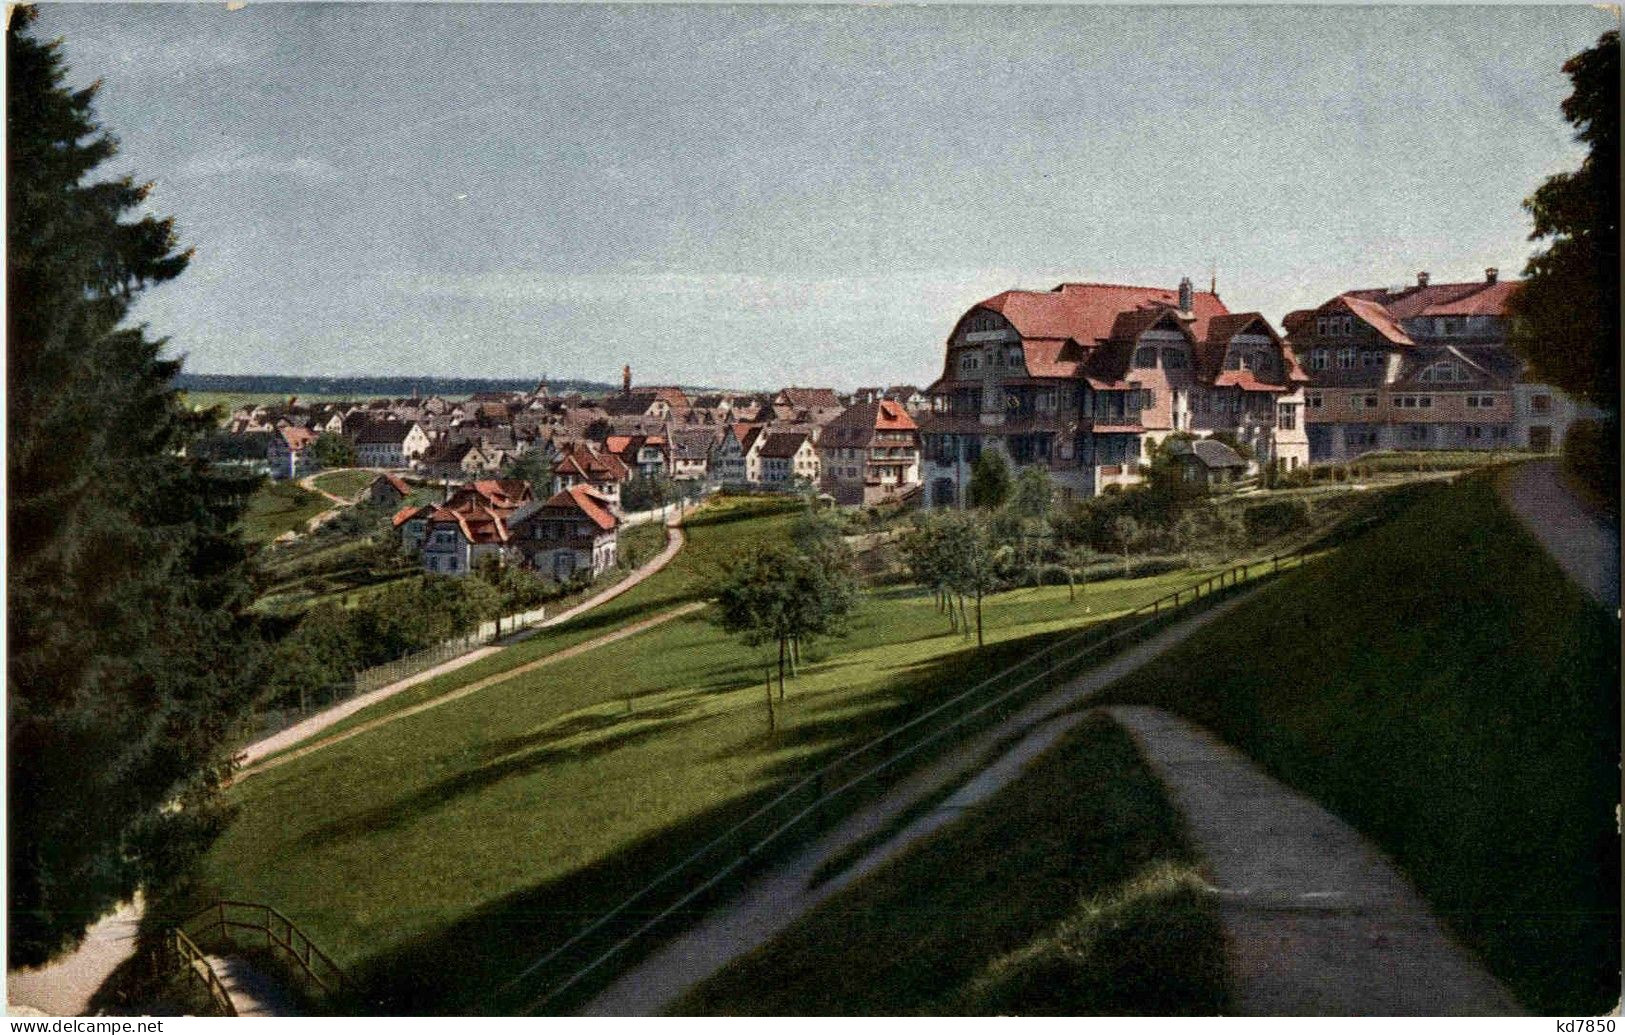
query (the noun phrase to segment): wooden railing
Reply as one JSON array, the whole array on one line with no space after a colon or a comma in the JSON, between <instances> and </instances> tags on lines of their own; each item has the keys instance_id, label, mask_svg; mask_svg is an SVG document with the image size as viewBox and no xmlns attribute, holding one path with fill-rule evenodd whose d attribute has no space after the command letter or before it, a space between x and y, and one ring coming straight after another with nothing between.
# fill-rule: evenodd
<instances>
[{"instance_id":1,"label":"wooden railing","mask_svg":"<svg viewBox=\"0 0 1625 1035\"><path fill-rule=\"evenodd\" d=\"M233 1017L237 1015L235 1006L226 991L222 982L203 952L183 929L176 928L171 931L170 948L174 954L175 964L178 968L183 968L203 984L215 1007L224 1016Z\"/></svg>"},{"instance_id":2,"label":"wooden railing","mask_svg":"<svg viewBox=\"0 0 1625 1035\"><path fill-rule=\"evenodd\" d=\"M349 980L340 967L284 914L268 904L229 900L221 900L196 914L175 931L178 940L184 938L196 948L196 943L216 933L223 939L236 943L238 931L263 937L265 947L290 958L301 972L324 994L333 998L350 992Z\"/></svg>"},{"instance_id":3,"label":"wooden railing","mask_svg":"<svg viewBox=\"0 0 1625 1035\"><path fill-rule=\"evenodd\" d=\"M1301 566L1321 549L1311 543L1293 552L1222 569L1119 616L1064 637L817 769L673 866L543 956L531 962L496 992L495 1009L531 1013L569 1008L565 996L593 974L668 928L682 911L696 907L724 883L807 829L816 817L835 818L848 812L859 796L875 788L900 765L973 723L994 721L1026 703L1033 694L1060 685L1094 663L1105 648L1147 638L1178 613L1231 594L1236 588Z\"/></svg>"}]
</instances>

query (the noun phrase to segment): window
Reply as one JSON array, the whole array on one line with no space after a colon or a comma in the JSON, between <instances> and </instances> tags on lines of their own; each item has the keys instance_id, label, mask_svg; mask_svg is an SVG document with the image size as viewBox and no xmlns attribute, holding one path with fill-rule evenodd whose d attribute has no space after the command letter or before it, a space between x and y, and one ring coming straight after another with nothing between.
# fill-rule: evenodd
<instances>
[{"instance_id":1,"label":"window","mask_svg":"<svg viewBox=\"0 0 1625 1035\"><path fill-rule=\"evenodd\" d=\"M1183 369L1188 366L1184 349L1178 346L1163 350L1163 365L1169 369Z\"/></svg>"},{"instance_id":2,"label":"window","mask_svg":"<svg viewBox=\"0 0 1625 1035\"><path fill-rule=\"evenodd\" d=\"M1325 336L1328 332L1328 319L1322 316L1316 318L1316 334L1320 336Z\"/></svg>"},{"instance_id":3,"label":"window","mask_svg":"<svg viewBox=\"0 0 1625 1035\"><path fill-rule=\"evenodd\" d=\"M1470 408L1491 408L1495 406L1496 400L1494 396L1484 395L1469 395L1467 398L1467 406Z\"/></svg>"},{"instance_id":4,"label":"window","mask_svg":"<svg viewBox=\"0 0 1625 1035\"><path fill-rule=\"evenodd\" d=\"M1328 368L1328 349L1321 348L1311 351L1310 360L1311 369L1316 370L1324 370Z\"/></svg>"},{"instance_id":5,"label":"window","mask_svg":"<svg viewBox=\"0 0 1625 1035\"><path fill-rule=\"evenodd\" d=\"M1478 440L1484 438L1484 426L1470 425L1464 428L1466 438L1470 440Z\"/></svg>"},{"instance_id":6,"label":"window","mask_svg":"<svg viewBox=\"0 0 1625 1035\"><path fill-rule=\"evenodd\" d=\"M1021 368L1024 363L1022 347L1018 345L1010 347L1006 350L1006 364L1011 367Z\"/></svg>"},{"instance_id":7,"label":"window","mask_svg":"<svg viewBox=\"0 0 1625 1035\"><path fill-rule=\"evenodd\" d=\"M1238 353L1232 352L1226 357L1224 368L1228 370L1237 370L1241 369L1242 365L1241 357Z\"/></svg>"},{"instance_id":8,"label":"window","mask_svg":"<svg viewBox=\"0 0 1625 1035\"><path fill-rule=\"evenodd\" d=\"M1337 350L1337 367L1340 369L1348 369L1355 366L1356 350L1352 348L1346 347Z\"/></svg>"},{"instance_id":9,"label":"window","mask_svg":"<svg viewBox=\"0 0 1625 1035\"><path fill-rule=\"evenodd\" d=\"M1156 404L1156 394L1154 390L1149 389L1141 390L1140 397L1140 409L1147 409L1153 408Z\"/></svg>"},{"instance_id":10,"label":"window","mask_svg":"<svg viewBox=\"0 0 1625 1035\"><path fill-rule=\"evenodd\" d=\"M1429 430L1427 425L1423 424L1411 424L1406 426L1407 436L1407 440L1412 443L1427 443Z\"/></svg>"},{"instance_id":11,"label":"window","mask_svg":"<svg viewBox=\"0 0 1625 1035\"><path fill-rule=\"evenodd\" d=\"M962 355L960 362L960 368L961 372L970 372L978 370L980 365L980 358L978 354L972 352Z\"/></svg>"},{"instance_id":12,"label":"window","mask_svg":"<svg viewBox=\"0 0 1625 1035\"><path fill-rule=\"evenodd\" d=\"M1133 367L1140 368L1151 368L1157 365L1157 348L1147 346L1136 349Z\"/></svg>"},{"instance_id":13,"label":"window","mask_svg":"<svg viewBox=\"0 0 1625 1035\"><path fill-rule=\"evenodd\" d=\"M1382 365L1384 355L1380 352L1366 350L1361 352L1361 366L1367 368L1378 367Z\"/></svg>"},{"instance_id":14,"label":"window","mask_svg":"<svg viewBox=\"0 0 1625 1035\"><path fill-rule=\"evenodd\" d=\"M1277 427L1282 430L1295 430L1295 407L1290 404L1279 404L1278 409Z\"/></svg>"},{"instance_id":15,"label":"window","mask_svg":"<svg viewBox=\"0 0 1625 1035\"><path fill-rule=\"evenodd\" d=\"M1311 409L1321 409L1323 400L1322 396L1318 393L1306 394L1306 406Z\"/></svg>"},{"instance_id":16,"label":"window","mask_svg":"<svg viewBox=\"0 0 1625 1035\"><path fill-rule=\"evenodd\" d=\"M1551 406L1551 397L1547 395L1535 395L1530 397L1531 410L1535 413L1546 413L1550 412Z\"/></svg>"},{"instance_id":17,"label":"window","mask_svg":"<svg viewBox=\"0 0 1625 1035\"><path fill-rule=\"evenodd\" d=\"M1341 319L1341 333L1344 335L1349 335L1353 333L1353 318L1349 315L1344 315Z\"/></svg>"},{"instance_id":18,"label":"window","mask_svg":"<svg viewBox=\"0 0 1625 1035\"><path fill-rule=\"evenodd\" d=\"M1423 382L1438 383L1459 382L1469 380L1468 376L1456 362L1446 361L1432 364L1422 371L1418 379Z\"/></svg>"}]
</instances>

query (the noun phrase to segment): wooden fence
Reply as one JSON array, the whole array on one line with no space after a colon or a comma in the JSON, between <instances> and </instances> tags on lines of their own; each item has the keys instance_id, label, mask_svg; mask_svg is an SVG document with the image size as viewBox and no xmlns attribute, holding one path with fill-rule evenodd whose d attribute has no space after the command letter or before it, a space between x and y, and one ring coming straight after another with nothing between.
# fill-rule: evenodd
<instances>
[{"instance_id":1,"label":"wooden fence","mask_svg":"<svg viewBox=\"0 0 1625 1035\"><path fill-rule=\"evenodd\" d=\"M211 993L218 987L220 998L226 995L197 945L208 942L241 946L240 936L247 935L251 946L258 946L263 938L263 947L293 962L297 971L323 996L335 998L351 992L349 980L340 967L284 914L267 904L233 900L221 900L196 914L172 932L177 949L202 961L212 980Z\"/></svg>"}]
</instances>

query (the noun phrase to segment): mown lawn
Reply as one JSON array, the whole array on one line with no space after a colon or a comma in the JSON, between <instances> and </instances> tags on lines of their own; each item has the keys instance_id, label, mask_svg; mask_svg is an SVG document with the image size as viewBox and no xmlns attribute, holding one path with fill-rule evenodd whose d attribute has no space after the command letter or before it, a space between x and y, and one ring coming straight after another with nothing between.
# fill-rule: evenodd
<instances>
[{"instance_id":1,"label":"mown lawn","mask_svg":"<svg viewBox=\"0 0 1625 1035\"><path fill-rule=\"evenodd\" d=\"M290 481L268 481L257 490L250 499L241 522L241 528L245 540L252 543L265 543L290 530L303 532L308 521L332 506L331 502L318 494L307 490Z\"/></svg>"},{"instance_id":2,"label":"mown lawn","mask_svg":"<svg viewBox=\"0 0 1625 1035\"><path fill-rule=\"evenodd\" d=\"M847 639L818 646L778 707L778 732L769 735L763 695L764 652L742 645L696 614L625 641L518 677L252 777L227 793L237 816L203 862L199 894L274 902L372 989L378 1011L500 1011L516 1004L490 998L496 985L663 868L820 761L966 685L989 666L1011 663L1051 634L1146 602L1191 577L1174 575L1094 585L1071 606L1064 587L1018 590L990 598L986 608L990 646L982 653L948 630L929 597L907 589L868 595ZM690 564L665 585L640 585L634 614L647 614L703 591L705 567L724 555L724 545L784 534L787 519L781 515L696 523ZM710 526L734 525L725 540L707 541ZM472 665L456 675L458 685L479 676Z\"/></svg>"},{"instance_id":3,"label":"mown lawn","mask_svg":"<svg viewBox=\"0 0 1625 1035\"><path fill-rule=\"evenodd\" d=\"M354 497L373 482L379 475L369 471L350 469L325 472L319 475L313 481L314 485L332 494L349 499Z\"/></svg>"},{"instance_id":4,"label":"mown lawn","mask_svg":"<svg viewBox=\"0 0 1625 1035\"><path fill-rule=\"evenodd\" d=\"M673 1005L673 1014L776 1015L1209 1015L1229 1011L1229 982L1221 925L1181 819L1125 732L1103 716L1093 716L1029 766L1016 781L948 827L923 840L801 918L765 945L728 966Z\"/></svg>"},{"instance_id":5,"label":"mown lawn","mask_svg":"<svg viewBox=\"0 0 1625 1035\"><path fill-rule=\"evenodd\" d=\"M1289 575L1113 690L1110 699L1164 705L1208 727L1358 827L1394 857L1447 922L1533 1013L1590 1014L1613 1008L1619 995L1620 855L1614 808L1619 799L1619 625L1572 586L1498 499L1488 474L1450 485L1418 486L1397 517L1316 566Z\"/></svg>"}]
</instances>

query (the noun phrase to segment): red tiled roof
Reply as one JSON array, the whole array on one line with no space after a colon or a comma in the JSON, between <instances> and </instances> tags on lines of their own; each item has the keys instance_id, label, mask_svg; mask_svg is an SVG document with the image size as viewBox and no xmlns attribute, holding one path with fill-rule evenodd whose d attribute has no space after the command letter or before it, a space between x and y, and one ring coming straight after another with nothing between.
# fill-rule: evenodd
<instances>
[{"instance_id":1,"label":"red tiled roof","mask_svg":"<svg viewBox=\"0 0 1625 1035\"><path fill-rule=\"evenodd\" d=\"M1379 303L1351 295L1344 294L1334 301L1343 303L1354 315L1375 329L1385 339L1395 344L1409 346L1414 344L1389 310Z\"/></svg>"},{"instance_id":2,"label":"red tiled roof","mask_svg":"<svg viewBox=\"0 0 1625 1035\"><path fill-rule=\"evenodd\" d=\"M611 510L609 501L586 485L577 485L556 494L544 505L550 508L572 507L586 516L601 529L607 531L616 527L618 520Z\"/></svg>"},{"instance_id":3,"label":"red tiled roof","mask_svg":"<svg viewBox=\"0 0 1625 1035\"><path fill-rule=\"evenodd\" d=\"M407 521L419 516L426 516L424 512L433 512L436 508L428 505L414 506L408 505L397 511L391 518L392 527L398 527Z\"/></svg>"},{"instance_id":4,"label":"red tiled roof","mask_svg":"<svg viewBox=\"0 0 1625 1035\"><path fill-rule=\"evenodd\" d=\"M1179 302L1177 289L1091 283L1064 283L1047 292L1015 290L1003 292L972 307L1000 313L1026 339L1073 340L1086 346L1108 339L1119 314L1144 308L1176 308ZM1193 316L1192 333L1199 338L1205 337L1209 319L1229 312L1216 294L1196 291L1193 296Z\"/></svg>"},{"instance_id":5,"label":"red tiled roof","mask_svg":"<svg viewBox=\"0 0 1625 1035\"><path fill-rule=\"evenodd\" d=\"M1506 316L1506 302L1521 286L1521 282L1499 280L1493 284L1485 280L1469 282L1449 283L1430 283L1427 287L1414 286L1396 293L1382 288L1351 291L1349 295L1382 305L1398 321L1421 316L1448 315L1481 315Z\"/></svg>"},{"instance_id":6,"label":"red tiled roof","mask_svg":"<svg viewBox=\"0 0 1625 1035\"><path fill-rule=\"evenodd\" d=\"M279 429L282 438L290 450L299 450L310 444L318 437L316 433L305 427L290 425Z\"/></svg>"},{"instance_id":7,"label":"red tiled roof","mask_svg":"<svg viewBox=\"0 0 1625 1035\"><path fill-rule=\"evenodd\" d=\"M402 495L405 496L410 494L410 487L397 475L388 472L380 474L373 482L375 486L378 480L384 480L393 488Z\"/></svg>"},{"instance_id":8,"label":"red tiled roof","mask_svg":"<svg viewBox=\"0 0 1625 1035\"><path fill-rule=\"evenodd\" d=\"M788 405L796 409L840 409L841 403L832 388L800 388L792 386L784 389L780 394L784 397Z\"/></svg>"}]
</instances>

